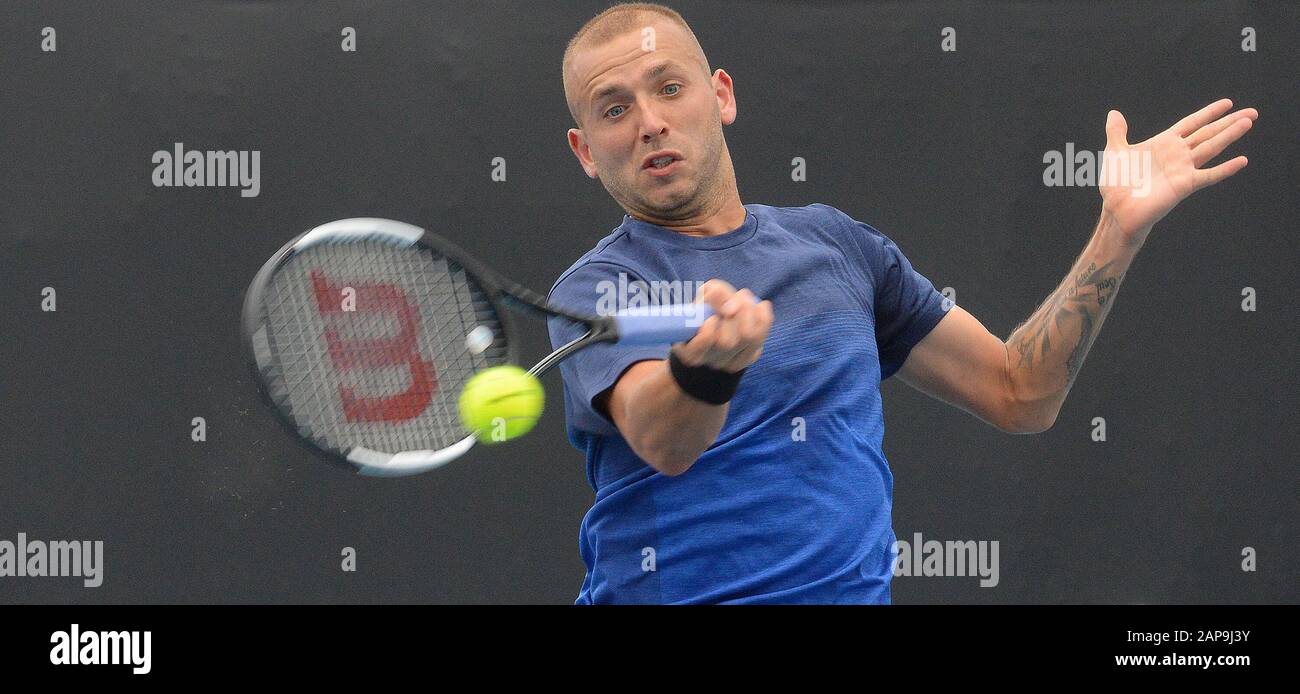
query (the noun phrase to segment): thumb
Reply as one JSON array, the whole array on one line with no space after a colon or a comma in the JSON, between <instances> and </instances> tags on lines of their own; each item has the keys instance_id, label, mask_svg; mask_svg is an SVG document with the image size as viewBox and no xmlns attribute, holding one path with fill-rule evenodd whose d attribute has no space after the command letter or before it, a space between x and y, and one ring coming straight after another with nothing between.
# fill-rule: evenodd
<instances>
[{"instance_id":1,"label":"thumb","mask_svg":"<svg viewBox=\"0 0 1300 694\"><path fill-rule=\"evenodd\" d=\"M1117 110L1110 110L1108 114L1105 128L1108 144L1113 145L1127 145L1127 124L1122 114Z\"/></svg>"}]
</instances>

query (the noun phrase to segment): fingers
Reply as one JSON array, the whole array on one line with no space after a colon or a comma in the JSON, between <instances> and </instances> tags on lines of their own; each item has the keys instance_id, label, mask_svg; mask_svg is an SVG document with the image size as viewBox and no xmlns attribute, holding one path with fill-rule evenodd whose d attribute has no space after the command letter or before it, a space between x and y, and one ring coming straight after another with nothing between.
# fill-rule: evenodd
<instances>
[{"instance_id":1,"label":"fingers","mask_svg":"<svg viewBox=\"0 0 1300 694\"><path fill-rule=\"evenodd\" d=\"M1111 110L1108 113L1105 129L1107 136L1107 141L1108 147L1112 147L1127 146L1127 124L1122 114L1116 110Z\"/></svg>"},{"instance_id":2,"label":"fingers","mask_svg":"<svg viewBox=\"0 0 1300 694\"><path fill-rule=\"evenodd\" d=\"M1200 189L1217 183L1235 174L1246 167L1248 161L1245 156L1239 156L1233 159L1208 169L1197 169L1196 174L1196 190Z\"/></svg>"},{"instance_id":3,"label":"fingers","mask_svg":"<svg viewBox=\"0 0 1300 694\"><path fill-rule=\"evenodd\" d=\"M1235 123L1242 118L1247 118L1253 121L1258 118L1258 111L1253 108L1246 108L1223 117L1206 126L1200 128L1184 139L1189 147L1194 148Z\"/></svg>"},{"instance_id":4,"label":"fingers","mask_svg":"<svg viewBox=\"0 0 1300 694\"><path fill-rule=\"evenodd\" d=\"M715 314L706 320L692 339L686 343L675 347L679 358L689 366L703 366L735 372L747 367L757 360L771 327L773 316L771 301L756 303L756 298L749 289L733 290L729 284L720 280L710 280L701 287L699 299L714 308Z\"/></svg>"},{"instance_id":5,"label":"fingers","mask_svg":"<svg viewBox=\"0 0 1300 694\"><path fill-rule=\"evenodd\" d=\"M719 324L722 320L715 314L704 321L691 339L683 343L677 343L672 348L683 362L689 366L698 366L705 365L707 354L715 342Z\"/></svg>"},{"instance_id":6,"label":"fingers","mask_svg":"<svg viewBox=\"0 0 1300 694\"><path fill-rule=\"evenodd\" d=\"M746 313L747 320L741 330L742 338L748 347L740 351L724 369L731 371L738 371L751 365L758 360L762 353L765 341L770 331L773 319L772 301L764 301L754 305L753 310Z\"/></svg>"},{"instance_id":7,"label":"fingers","mask_svg":"<svg viewBox=\"0 0 1300 694\"><path fill-rule=\"evenodd\" d=\"M743 307L756 302L756 297L747 289L742 289L737 291L729 298L724 302L721 308L721 313L726 317L731 317L737 315Z\"/></svg>"},{"instance_id":8,"label":"fingers","mask_svg":"<svg viewBox=\"0 0 1300 694\"><path fill-rule=\"evenodd\" d=\"M740 326L743 316L738 315L733 311L732 316L720 316L715 338L709 357L711 364L719 368L731 362L734 357L747 346L742 341Z\"/></svg>"},{"instance_id":9,"label":"fingers","mask_svg":"<svg viewBox=\"0 0 1300 694\"><path fill-rule=\"evenodd\" d=\"M717 313L721 313L723 304L736 292L733 286L721 279L711 279L701 285L696 299L697 303L706 303Z\"/></svg>"},{"instance_id":10,"label":"fingers","mask_svg":"<svg viewBox=\"0 0 1300 694\"><path fill-rule=\"evenodd\" d=\"M1192 151L1193 164L1198 167L1211 160L1225 149L1230 144L1238 139L1251 129L1254 121L1249 118L1241 118L1222 127L1220 131L1194 147Z\"/></svg>"},{"instance_id":11,"label":"fingers","mask_svg":"<svg viewBox=\"0 0 1300 694\"><path fill-rule=\"evenodd\" d=\"M733 294L723 305L719 314L720 318L713 348L710 355L710 360L716 367L731 370L739 370L728 368L735 362L737 357L751 348L752 330L747 328L752 319L755 297L748 289L741 289Z\"/></svg>"},{"instance_id":12,"label":"fingers","mask_svg":"<svg viewBox=\"0 0 1300 694\"><path fill-rule=\"evenodd\" d=\"M766 335L766 330L760 335L757 329L756 297L747 289L741 289L729 300L728 305L735 311L725 323L733 331L734 343L719 343L719 351L725 354L718 359L726 370L735 371L752 363L753 359L744 360L758 346L759 348ZM724 353L734 345L729 354Z\"/></svg>"},{"instance_id":13,"label":"fingers","mask_svg":"<svg viewBox=\"0 0 1300 694\"><path fill-rule=\"evenodd\" d=\"M1187 137L1200 128L1210 123L1228 111L1232 105L1232 101L1225 98L1212 103L1178 121L1171 129L1181 137Z\"/></svg>"}]
</instances>

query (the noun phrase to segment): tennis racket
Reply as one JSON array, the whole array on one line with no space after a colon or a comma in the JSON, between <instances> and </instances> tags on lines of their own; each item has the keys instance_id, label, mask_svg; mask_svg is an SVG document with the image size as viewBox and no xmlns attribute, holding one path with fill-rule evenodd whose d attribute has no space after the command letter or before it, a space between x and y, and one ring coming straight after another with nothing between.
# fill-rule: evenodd
<instances>
[{"instance_id":1,"label":"tennis racket","mask_svg":"<svg viewBox=\"0 0 1300 694\"><path fill-rule=\"evenodd\" d=\"M547 304L546 298L496 273L438 235L403 222L377 218L351 218L323 224L291 240L263 265L246 292L242 316L242 334L264 398L291 431L333 459L344 461L365 475L394 476L414 474L444 465L471 450L478 437L459 421L458 398L465 383L479 371L518 360L515 315L544 319L555 315L586 326L585 333L540 360L528 371L539 377L577 351L602 342L642 345L669 344L690 339L713 312L706 304L683 304L620 312L611 316L579 315Z\"/></svg>"}]
</instances>

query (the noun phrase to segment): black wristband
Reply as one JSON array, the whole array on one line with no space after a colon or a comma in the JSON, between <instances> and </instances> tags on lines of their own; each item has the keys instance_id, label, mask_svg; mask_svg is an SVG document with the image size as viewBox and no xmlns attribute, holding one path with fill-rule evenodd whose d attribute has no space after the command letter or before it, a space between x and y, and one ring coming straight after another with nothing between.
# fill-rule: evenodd
<instances>
[{"instance_id":1,"label":"black wristband","mask_svg":"<svg viewBox=\"0 0 1300 694\"><path fill-rule=\"evenodd\" d=\"M738 372L730 372L705 366L688 366L679 359L675 351L670 350L669 361L670 371L678 386L687 394L694 398L710 404L719 405L729 402L734 395L745 369Z\"/></svg>"}]
</instances>

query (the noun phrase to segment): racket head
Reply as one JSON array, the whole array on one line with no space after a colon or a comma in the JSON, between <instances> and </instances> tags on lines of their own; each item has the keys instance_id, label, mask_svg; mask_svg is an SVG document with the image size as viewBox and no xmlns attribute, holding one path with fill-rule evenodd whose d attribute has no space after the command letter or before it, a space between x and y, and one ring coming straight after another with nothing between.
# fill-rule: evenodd
<instances>
[{"instance_id":1,"label":"racket head","mask_svg":"<svg viewBox=\"0 0 1300 694\"><path fill-rule=\"evenodd\" d=\"M517 361L516 329L496 276L446 240L411 224L380 218L349 218L318 226L291 240L263 265L246 292L242 318L243 339L262 394L288 429L334 461L342 461L364 475L407 476L438 467L468 452L477 439L459 420L458 399L466 380L484 369Z\"/></svg>"}]
</instances>

